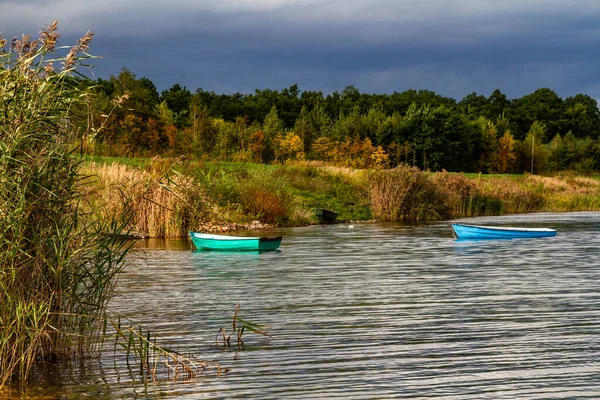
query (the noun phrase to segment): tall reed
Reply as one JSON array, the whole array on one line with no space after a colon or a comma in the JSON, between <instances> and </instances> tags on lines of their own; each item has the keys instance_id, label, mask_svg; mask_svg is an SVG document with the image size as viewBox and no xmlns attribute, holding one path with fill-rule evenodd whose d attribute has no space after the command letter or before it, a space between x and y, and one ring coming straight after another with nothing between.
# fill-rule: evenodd
<instances>
[{"instance_id":1,"label":"tall reed","mask_svg":"<svg viewBox=\"0 0 600 400\"><path fill-rule=\"evenodd\" d=\"M450 212L450 216L454 218L479 216L486 215L499 215L502 210L502 203L500 199L496 197L487 195L483 193L481 183L479 179L470 179L461 174L451 174L444 171L434 174L431 178L433 182L445 195L445 200Z\"/></svg>"},{"instance_id":2,"label":"tall reed","mask_svg":"<svg viewBox=\"0 0 600 400\"><path fill-rule=\"evenodd\" d=\"M93 350L103 330L104 322L103 314L113 286L115 276L122 266L129 244L109 232L119 232L126 227L127 212L123 213L124 220L110 219L104 222L85 213L89 209L79 191L86 178L81 174L79 152L72 145L78 141L75 111L86 94L82 79L76 79L76 69L90 56L86 53L93 34L89 32L70 48L57 48L58 31L56 22L41 31L40 39L32 40L27 34L9 44L0 35L0 387L13 378L25 380L34 362L80 354Z\"/></svg>"},{"instance_id":3,"label":"tall reed","mask_svg":"<svg viewBox=\"0 0 600 400\"><path fill-rule=\"evenodd\" d=\"M120 164L104 164L90 163L85 166L86 172L94 177L89 186L90 190L87 196L91 201L99 202L102 206L95 208L103 219L110 219L112 215L121 214L127 207L131 207L132 216L129 227L132 232L145 236L166 238L177 237L187 237L189 231L200 225L204 221L207 214L208 203L202 188L194 183L192 179L173 171L171 164L166 167L156 168L155 163L150 164L147 171Z\"/></svg>"},{"instance_id":4,"label":"tall reed","mask_svg":"<svg viewBox=\"0 0 600 400\"><path fill-rule=\"evenodd\" d=\"M394 169L377 171L373 172L369 179L370 188L369 193L370 203L373 217L382 221L417 221L443 219L448 217L449 211L444 195L426 175L416 167L400 166Z\"/></svg>"},{"instance_id":5,"label":"tall reed","mask_svg":"<svg viewBox=\"0 0 600 400\"><path fill-rule=\"evenodd\" d=\"M545 211L547 202L547 195L542 186L529 181L525 179L514 180L514 179L502 177L503 178L491 178L486 180L481 186L481 190L486 196L499 199L501 203L501 213L505 214L510 213L524 213Z\"/></svg>"}]
</instances>

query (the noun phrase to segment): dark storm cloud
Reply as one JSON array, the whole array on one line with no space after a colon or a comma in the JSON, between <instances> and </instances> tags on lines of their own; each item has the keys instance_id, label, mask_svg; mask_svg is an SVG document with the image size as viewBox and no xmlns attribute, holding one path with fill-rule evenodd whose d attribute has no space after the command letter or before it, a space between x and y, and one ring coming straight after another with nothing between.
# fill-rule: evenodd
<instances>
[{"instance_id":1,"label":"dark storm cloud","mask_svg":"<svg viewBox=\"0 0 600 400\"><path fill-rule=\"evenodd\" d=\"M597 23L600 7L595 1L525 1L483 2L479 0L429 1L417 2L400 0L342 1L290 0L152 1L124 1L107 0L103 2L46 1L20 2L0 0L0 32L6 33L36 32L44 25L58 19L65 38L73 38L89 29L97 32L93 50L104 57L96 63L98 76L105 77L115 74L124 66L141 76L149 77L162 90L178 82L192 90L200 87L218 92L251 92L257 88L279 89L298 83L301 89L331 91L354 85L364 92L394 92L411 88L433 90L443 95L459 98L473 91L488 94L497 87L511 97L519 97L540 87L550 87L564 97L581 92L600 98L600 85L597 78L600 31Z\"/></svg>"}]
</instances>

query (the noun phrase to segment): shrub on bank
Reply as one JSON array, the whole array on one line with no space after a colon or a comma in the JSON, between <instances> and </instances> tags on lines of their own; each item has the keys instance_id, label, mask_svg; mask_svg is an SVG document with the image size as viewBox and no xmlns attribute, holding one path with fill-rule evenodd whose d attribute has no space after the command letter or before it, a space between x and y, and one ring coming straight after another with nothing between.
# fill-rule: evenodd
<instances>
[{"instance_id":1,"label":"shrub on bank","mask_svg":"<svg viewBox=\"0 0 600 400\"><path fill-rule=\"evenodd\" d=\"M240 187L241 203L245 211L257 219L267 223L274 223L283 225L290 221L290 213L293 207L292 202L292 197L285 183L270 176L257 175L243 182Z\"/></svg>"}]
</instances>

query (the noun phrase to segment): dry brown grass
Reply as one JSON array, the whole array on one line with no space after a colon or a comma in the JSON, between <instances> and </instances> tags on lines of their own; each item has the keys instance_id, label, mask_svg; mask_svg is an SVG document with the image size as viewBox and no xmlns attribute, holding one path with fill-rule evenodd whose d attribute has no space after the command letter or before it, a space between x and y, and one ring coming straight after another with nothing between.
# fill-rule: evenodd
<instances>
[{"instance_id":1,"label":"dry brown grass","mask_svg":"<svg viewBox=\"0 0 600 400\"><path fill-rule=\"evenodd\" d=\"M525 182L535 185L540 185L544 191L553 192L560 192L568 190L569 184L565 180L560 178L554 177L547 177L536 175L530 175L526 177Z\"/></svg>"},{"instance_id":2,"label":"dry brown grass","mask_svg":"<svg viewBox=\"0 0 600 400\"><path fill-rule=\"evenodd\" d=\"M565 174L554 177L528 176L524 182L537 186L539 190L543 192L546 200L544 207L544 211L564 212L579 211L595 211L600 209L600 182L594 178L574 176L569 174Z\"/></svg>"},{"instance_id":3,"label":"dry brown grass","mask_svg":"<svg viewBox=\"0 0 600 400\"><path fill-rule=\"evenodd\" d=\"M205 218L208 206L206 199L200 187L194 183L191 178L177 174L163 174L161 170L153 172L146 171L119 164L102 164L90 163L84 172L93 177L93 184L89 196L93 196L102 206L102 216L107 216L122 212L128 202L133 208L132 230L144 236L167 238L187 236L188 231L201 224Z\"/></svg>"},{"instance_id":4,"label":"dry brown grass","mask_svg":"<svg viewBox=\"0 0 600 400\"><path fill-rule=\"evenodd\" d=\"M417 221L443 219L449 217L449 212L444 195L433 182L421 171L414 167L400 166L391 170L375 171L369 178L370 189L369 194L371 210L374 218L383 221Z\"/></svg>"},{"instance_id":5,"label":"dry brown grass","mask_svg":"<svg viewBox=\"0 0 600 400\"><path fill-rule=\"evenodd\" d=\"M315 161L308 160L304 161L290 161L286 162L286 166L295 165L307 167L311 167L321 169L332 175L342 175L350 178L355 181L361 181L365 179L368 175L368 170L364 169L353 168L340 166L329 164L323 161Z\"/></svg>"},{"instance_id":6,"label":"dry brown grass","mask_svg":"<svg viewBox=\"0 0 600 400\"><path fill-rule=\"evenodd\" d=\"M552 212L587 211L600 210L600 181L591 178L571 176L546 177L537 175L489 177L485 179L478 177L470 178L460 174L442 172L426 175L419 171L405 167L370 177L370 193L371 205L374 217L381 220L410 220L466 217L547 211Z\"/></svg>"}]
</instances>

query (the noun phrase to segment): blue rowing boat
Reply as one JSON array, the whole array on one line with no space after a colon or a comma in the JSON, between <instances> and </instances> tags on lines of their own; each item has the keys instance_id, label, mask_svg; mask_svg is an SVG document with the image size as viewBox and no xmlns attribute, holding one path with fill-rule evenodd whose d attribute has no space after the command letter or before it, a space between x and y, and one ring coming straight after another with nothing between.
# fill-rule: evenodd
<instances>
[{"instance_id":1,"label":"blue rowing boat","mask_svg":"<svg viewBox=\"0 0 600 400\"><path fill-rule=\"evenodd\" d=\"M531 238L552 237L556 236L557 231L549 228L529 228L507 227L482 226L459 224L452 224L454 232L457 238L462 239L502 239L525 238Z\"/></svg>"},{"instance_id":2,"label":"blue rowing boat","mask_svg":"<svg viewBox=\"0 0 600 400\"><path fill-rule=\"evenodd\" d=\"M205 234L194 232L190 232L190 236L194 245L198 250L237 251L270 251L278 249L283 237L279 236L273 238L263 237L247 237Z\"/></svg>"}]
</instances>

